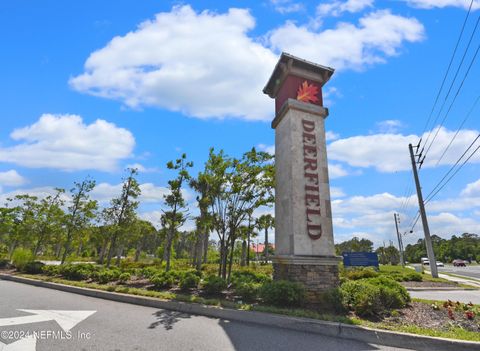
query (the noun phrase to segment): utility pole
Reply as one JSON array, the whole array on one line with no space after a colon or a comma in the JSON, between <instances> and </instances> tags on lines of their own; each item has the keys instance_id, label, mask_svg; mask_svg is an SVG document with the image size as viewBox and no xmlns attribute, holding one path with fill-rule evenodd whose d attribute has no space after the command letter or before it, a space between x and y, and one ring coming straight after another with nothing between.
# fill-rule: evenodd
<instances>
[{"instance_id":1,"label":"utility pole","mask_svg":"<svg viewBox=\"0 0 480 351\"><path fill-rule=\"evenodd\" d=\"M418 175L417 168L417 162L416 162L412 144L409 144L409 149L416 188L419 205L419 210L421 215L424 233L428 259L429 259L430 270L433 278L438 278L438 271L434 252L430 235L429 227L425 210L422 192ZM418 150L419 146L417 144L416 149Z\"/></svg>"},{"instance_id":2,"label":"utility pole","mask_svg":"<svg viewBox=\"0 0 480 351\"><path fill-rule=\"evenodd\" d=\"M398 225L400 220L399 217L400 216L396 213L394 213L394 215L396 230L398 240L400 256L400 262L403 268L405 265L403 248L403 244L401 234L399 233L399 229Z\"/></svg>"}]
</instances>

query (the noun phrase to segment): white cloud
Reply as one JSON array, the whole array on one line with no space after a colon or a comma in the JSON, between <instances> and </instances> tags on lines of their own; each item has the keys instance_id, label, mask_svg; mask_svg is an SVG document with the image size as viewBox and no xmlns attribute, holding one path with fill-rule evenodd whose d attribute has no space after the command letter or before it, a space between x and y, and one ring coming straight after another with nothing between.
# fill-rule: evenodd
<instances>
[{"instance_id":1,"label":"white cloud","mask_svg":"<svg viewBox=\"0 0 480 351\"><path fill-rule=\"evenodd\" d=\"M340 16L344 12L354 13L359 12L365 9L373 6L374 0L349 0L345 1L336 0L328 2L319 4L316 10L317 16L321 17L332 16L336 17Z\"/></svg>"},{"instance_id":2,"label":"white cloud","mask_svg":"<svg viewBox=\"0 0 480 351\"><path fill-rule=\"evenodd\" d=\"M326 131L326 139L327 141L331 141L339 139L340 135L336 133L335 133L332 131Z\"/></svg>"},{"instance_id":3,"label":"white cloud","mask_svg":"<svg viewBox=\"0 0 480 351\"><path fill-rule=\"evenodd\" d=\"M19 186L25 184L27 181L24 177L19 174L16 170L8 170L10 171L0 172L0 186Z\"/></svg>"},{"instance_id":4,"label":"white cloud","mask_svg":"<svg viewBox=\"0 0 480 351\"><path fill-rule=\"evenodd\" d=\"M307 26L299 26L289 21L283 26L272 31L269 35L268 40L272 48L276 50L283 50L311 61L334 67L338 70L350 68L355 69L360 69L372 64L385 62L386 57L397 55L404 42L418 42L424 38L424 27L418 20L393 14L388 10L381 10L369 14L361 18L358 26L344 22L339 23L335 29L329 29L319 32L311 31Z\"/></svg>"},{"instance_id":5,"label":"white cloud","mask_svg":"<svg viewBox=\"0 0 480 351\"><path fill-rule=\"evenodd\" d=\"M135 163L131 164L129 164L125 167L129 168L136 169L140 172L143 173L156 173L160 171L160 169L155 167L146 167L143 165L139 163Z\"/></svg>"},{"instance_id":6,"label":"white cloud","mask_svg":"<svg viewBox=\"0 0 480 351\"><path fill-rule=\"evenodd\" d=\"M241 116L247 119L271 119L272 104L269 98L261 92L278 57L246 34L255 27L255 20L247 9L231 9L226 13L222 14L206 11L197 14L190 6L173 7L171 12L157 14L155 19L141 23L136 30L125 35L115 37L103 48L91 54L85 64L85 73L70 79L70 85L76 90L94 95L121 101L130 107L153 106L165 108L197 117L216 117Z\"/></svg>"},{"instance_id":7,"label":"white cloud","mask_svg":"<svg viewBox=\"0 0 480 351\"><path fill-rule=\"evenodd\" d=\"M275 145L258 144L257 146L260 151L263 151L268 153L272 155L276 154L275 153Z\"/></svg>"},{"instance_id":8,"label":"white cloud","mask_svg":"<svg viewBox=\"0 0 480 351\"><path fill-rule=\"evenodd\" d=\"M416 144L421 137L414 135L388 134L373 134L375 135L358 136L337 140L329 144L328 149L328 157L332 160L345 162L351 166L358 167L372 167L381 172L393 172L407 170L411 169L411 163L408 148L409 143ZM460 156L477 136L479 132L474 130L461 130L445 156L439 164L442 165L451 165L455 163ZM437 137L429 152L423 167L434 167L437 161L440 157L454 135L456 131L450 131L442 127L439 132ZM480 162L480 153L476 153L470 160L469 163L476 163ZM428 132L423 135L423 140L426 141ZM430 142L434 136L431 134Z\"/></svg>"},{"instance_id":9,"label":"white cloud","mask_svg":"<svg viewBox=\"0 0 480 351\"><path fill-rule=\"evenodd\" d=\"M54 168L69 171L92 169L104 171L111 171L117 168L119 160L130 157L135 143L133 135L128 131L104 120L99 119L88 125L83 122L81 117L76 115L61 115L43 114L37 122L29 126L15 130L10 134L11 138L19 143L13 146L0 148L0 161L12 163L31 168Z\"/></svg>"},{"instance_id":10,"label":"white cloud","mask_svg":"<svg viewBox=\"0 0 480 351\"><path fill-rule=\"evenodd\" d=\"M396 242L396 236L393 213L398 212L407 199L403 197L398 197L389 193L383 193L366 196L353 196L332 201L333 222L336 242L343 241L347 237L359 232L367 234L369 239L373 241L377 246L389 240ZM452 199L445 199L429 202L427 206L427 212L431 233L446 237L465 232L471 232L480 233L480 223L475 219L465 215L464 210L471 210L480 207L480 197L474 198L459 197ZM411 229L412 221L418 207L416 196L412 195L408 201L408 205L400 215L400 233L407 232ZM414 229L414 233L407 236L406 240L411 242L423 236L421 221L418 221Z\"/></svg>"},{"instance_id":11,"label":"white cloud","mask_svg":"<svg viewBox=\"0 0 480 351\"><path fill-rule=\"evenodd\" d=\"M468 184L467 185L463 190L462 189L461 195L468 196L479 196L480 198L480 179L476 181Z\"/></svg>"},{"instance_id":12,"label":"white cloud","mask_svg":"<svg viewBox=\"0 0 480 351\"><path fill-rule=\"evenodd\" d=\"M375 123L380 133L387 133L389 134L396 133L403 127L403 123L401 121L397 120L386 120Z\"/></svg>"},{"instance_id":13,"label":"white cloud","mask_svg":"<svg viewBox=\"0 0 480 351\"><path fill-rule=\"evenodd\" d=\"M282 14L286 14L296 12L303 11L305 8L303 4L298 2L295 2L291 0L270 0L271 3L274 7L275 11L276 11Z\"/></svg>"},{"instance_id":14,"label":"white cloud","mask_svg":"<svg viewBox=\"0 0 480 351\"><path fill-rule=\"evenodd\" d=\"M436 8L453 7L457 7L461 8L468 9L470 5L470 1L466 0L405 0L409 6L420 8L429 9ZM480 8L480 0L474 0L472 7L474 10Z\"/></svg>"},{"instance_id":15,"label":"white cloud","mask_svg":"<svg viewBox=\"0 0 480 351\"><path fill-rule=\"evenodd\" d=\"M341 165L339 164L335 164L329 163L328 168L329 174L329 178L332 179L343 177L348 175L349 174L347 170Z\"/></svg>"},{"instance_id":16,"label":"white cloud","mask_svg":"<svg viewBox=\"0 0 480 351\"><path fill-rule=\"evenodd\" d=\"M330 195L332 199L337 198L345 197L346 195L341 188L337 187L330 187Z\"/></svg>"},{"instance_id":17,"label":"white cloud","mask_svg":"<svg viewBox=\"0 0 480 351\"><path fill-rule=\"evenodd\" d=\"M240 117L249 120L271 120L273 107L269 98L261 92L277 61L279 51L287 51L295 55L340 69L352 68L359 69L372 64L385 61L386 57L396 55L404 43L420 41L423 37L424 27L415 19L392 14L388 11L377 11L361 18L358 26L348 23L339 23L335 28L317 32L290 22L269 32L261 41L247 35L255 27L255 19L247 9L231 9L222 14L206 11L197 13L189 6L173 7L171 12L158 13L154 19L141 23L136 30L114 38L103 48L91 53L85 63L84 72L70 79L69 83L77 91L105 98L117 100L132 108L151 106L182 112L187 115L202 118Z\"/></svg>"}]
</instances>

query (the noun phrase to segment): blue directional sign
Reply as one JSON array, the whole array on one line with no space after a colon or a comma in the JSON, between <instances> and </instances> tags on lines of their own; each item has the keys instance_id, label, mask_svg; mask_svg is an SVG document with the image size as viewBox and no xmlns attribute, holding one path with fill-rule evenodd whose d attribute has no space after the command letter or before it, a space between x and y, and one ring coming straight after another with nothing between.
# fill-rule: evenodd
<instances>
[{"instance_id":1,"label":"blue directional sign","mask_svg":"<svg viewBox=\"0 0 480 351\"><path fill-rule=\"evenodd\" d=\"M342 252L344 267L369 266L373 266L378 268L379 266L378 256L377 253L367 252Z\"/></svg>"}]
</instances>

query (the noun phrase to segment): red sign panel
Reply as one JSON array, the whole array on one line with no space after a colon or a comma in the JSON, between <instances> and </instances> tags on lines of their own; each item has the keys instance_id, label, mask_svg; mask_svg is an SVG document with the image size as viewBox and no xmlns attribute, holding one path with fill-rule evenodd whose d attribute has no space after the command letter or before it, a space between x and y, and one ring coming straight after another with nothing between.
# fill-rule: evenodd
<instances>
[{"instance_id":1,"label":"red sign panel","mask_svg":"<svg viewBox=\"0 0 480 351\"><path fill-rule=\"evenodd\" d=\"M316 105L323 106L323 102L321 89L318 83L310 80L293 75L288 75L288 76L279 91L276 98L275 103L276 109L276 113L278 113L286 100L290 98L296 99L304 102L311 103Z\"/></svg>"}]
</instances>

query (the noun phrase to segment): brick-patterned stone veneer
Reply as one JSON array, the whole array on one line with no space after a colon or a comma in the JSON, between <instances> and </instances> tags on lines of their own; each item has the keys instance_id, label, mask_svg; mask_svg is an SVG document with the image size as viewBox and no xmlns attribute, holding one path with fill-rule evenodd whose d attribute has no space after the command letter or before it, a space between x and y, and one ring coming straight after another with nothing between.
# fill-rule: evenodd
<instances>
[{"instance_id":1,"label":"brick-patterned stone veneer","mask_svg":"<svg viewBox=\"0 0 480 351\"><path fill-rule=\"evenodd\" d=\"M339 273L338 264L330 265L295 264L287 263L273 263L273 276L275 280L286 280L295 281L304 284L307 292L307 298L308 302L313 303L317 302L322 293L328 290L339 286Z\"/></svg>"}]
</instances>

